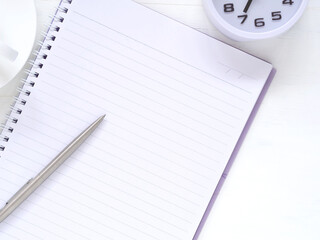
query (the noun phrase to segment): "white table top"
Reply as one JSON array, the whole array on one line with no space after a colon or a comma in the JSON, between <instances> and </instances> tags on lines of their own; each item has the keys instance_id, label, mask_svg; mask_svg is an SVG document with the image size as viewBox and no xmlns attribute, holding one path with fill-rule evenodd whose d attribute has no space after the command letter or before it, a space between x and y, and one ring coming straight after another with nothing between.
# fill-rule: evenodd
<instances>
[{"instance_id":1,"label":"white table top","mask_svg":"<svg viewBox=\"0 0 320 240\"><path fill-rule=\"evenodd\" d=\"M217 239L222 240L262 240L267 239L296 240L301 239L316 240L320 239L319 225L320 219L320 100L320 0L311 0L307 9L301 20L288 32L278 38L248 43L238 43L227 39L223 36L208 22L201 5L201 0L136 0L151 8L245 51L262 58L274 64L277 73L231 170L200 236L199 240ZM40 39L40 32L45 29L44 24L50 22L48 16L52 13L60 0L36 0L38 15L38 39ZM24 74L20 74L13 82L0 90L0 120L4 120L4 116L13 100L19 80Z\"/></svg>"}]
</instances>

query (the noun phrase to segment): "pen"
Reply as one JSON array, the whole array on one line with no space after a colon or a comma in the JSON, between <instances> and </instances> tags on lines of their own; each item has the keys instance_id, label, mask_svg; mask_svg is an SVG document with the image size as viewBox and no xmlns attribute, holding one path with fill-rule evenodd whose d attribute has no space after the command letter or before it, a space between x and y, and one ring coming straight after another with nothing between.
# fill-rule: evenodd
<instances>
[{"instance_id":1,"label":"pen","mask_svg":"<svg viewBox=\"0 0 320 240\"><path fill-rule=\"evenodd\" d=\"M47 165L33 178L32 178L24 185L10 198L6 204L0 211L0 222L7 218L19 205L26 199L55 171L65 160L69 158L72 154L91 134L99 125L105 117L105 114L95 121L82 132L70 143L66 147Z\"/></svg>"}]
</instances>

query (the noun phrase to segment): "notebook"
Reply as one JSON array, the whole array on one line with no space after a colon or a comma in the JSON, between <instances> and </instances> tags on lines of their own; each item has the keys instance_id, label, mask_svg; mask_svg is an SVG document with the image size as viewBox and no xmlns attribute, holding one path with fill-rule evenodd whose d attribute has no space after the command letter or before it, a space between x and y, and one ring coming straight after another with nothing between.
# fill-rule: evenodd
<instances>
[{"instance_id":1,"label":"notebook","mask_svg":"<svg viewBox=\"0 0 320 240\"><path fill-rule=\"evenodd\" d=\"M273 68L271 64L234 48L129 0L70 0L61 2L51 24L28 77L26 78L2 132L0 168L0 203L1 207L28 179L34 176L78 134L99 116L106 113L106 119L88 140L15 211L0 226L0 239L122 239L192 240L197 237L205 218L222 183L255 111L273 75Z\"/></svg>"}]
</instances>

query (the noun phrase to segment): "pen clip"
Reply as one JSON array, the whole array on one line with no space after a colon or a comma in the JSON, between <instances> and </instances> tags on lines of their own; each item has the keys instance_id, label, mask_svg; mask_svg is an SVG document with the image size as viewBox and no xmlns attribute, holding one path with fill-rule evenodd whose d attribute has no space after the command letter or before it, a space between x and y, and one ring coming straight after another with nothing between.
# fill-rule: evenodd
<instances>
[{"instance_id":1,"label":"pen clip","mask_svg":"<svg viewBox=\"0 0 320 240\"><path fill-rule=\"evenodd\" d=\"M5 206L11 203L15 200L20 198L24 193L26 189L27 186L32 182L33 178L29 179L14 195L6 202Z\"/></svg>"}]
</instances>

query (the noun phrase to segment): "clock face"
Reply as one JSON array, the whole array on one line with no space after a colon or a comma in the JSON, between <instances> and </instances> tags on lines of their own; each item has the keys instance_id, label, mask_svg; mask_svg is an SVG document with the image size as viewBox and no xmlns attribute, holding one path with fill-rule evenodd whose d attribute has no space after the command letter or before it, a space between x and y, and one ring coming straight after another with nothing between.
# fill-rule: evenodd
<instances>
[{"instance_id":1,"label":"clock face","mask_svg":"<svg viewBox=\"0 0 320 240\"><path fill-rule=\"evenodd\" d=\"M257 33L268 32L279 28L287 23L297 12L301 6L303 0L211 0L214 6L218 13L227 23L240 30L248 32Z\"/></svg>"}]
</instances>

